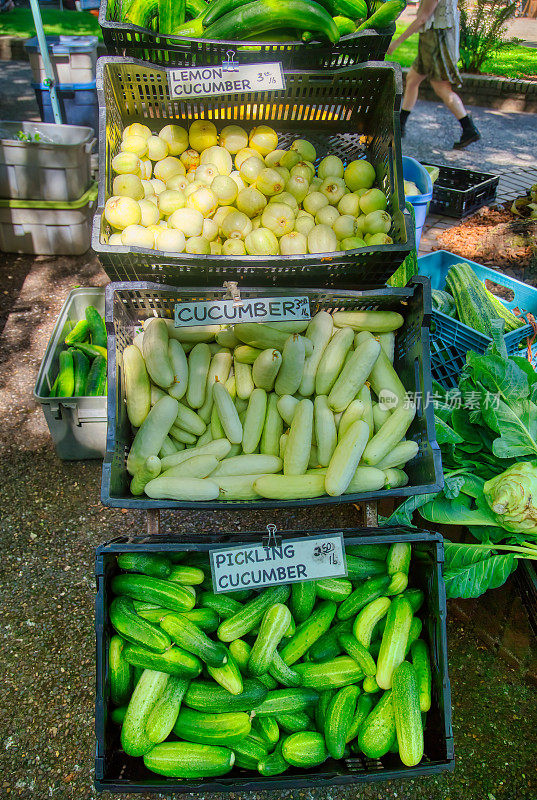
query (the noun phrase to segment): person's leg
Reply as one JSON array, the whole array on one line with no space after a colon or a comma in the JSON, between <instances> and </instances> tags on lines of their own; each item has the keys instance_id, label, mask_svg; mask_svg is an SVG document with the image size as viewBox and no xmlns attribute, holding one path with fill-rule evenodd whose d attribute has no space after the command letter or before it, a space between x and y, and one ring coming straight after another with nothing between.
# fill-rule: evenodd
<instances>
[{"instance_id":1,"label":"person's leg","mask_svg":"<svg viewBox=\"0 0 537 800\"><path fill-rule=\"evenodd\" d=\"M421 74L412 65L407 75L405 83L405 89L402 104L402 109L400 113L400 119L401 135L404 136L406 123L411 111L416 103L418 98L419 88L426 76Z\"/></svg>"},{"instance_id":2,"label":"person's leg","mask_svg":"<svg viewBox=\"0 0 537 800\"><path fill-rule=\"evenodd\" d=\"M430 82L433 89L437 95L443 102L450 112L460 121L464 117L468 115L460 97L453 90L450 82L446 80L441 81L431 79Z\"/></svg>"}]
</instances>

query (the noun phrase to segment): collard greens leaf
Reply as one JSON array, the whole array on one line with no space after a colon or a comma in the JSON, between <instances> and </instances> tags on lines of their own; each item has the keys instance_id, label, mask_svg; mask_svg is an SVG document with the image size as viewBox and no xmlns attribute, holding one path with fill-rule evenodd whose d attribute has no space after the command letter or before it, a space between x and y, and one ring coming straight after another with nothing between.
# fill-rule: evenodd
<instances>
[{"instance_id":1,"label":"collard greens leaf","mask_svg":"<svg viewBox=\"0 0 537 800\"><path fill-rule=\"evenodd\" d=\"M510 404L515 401L528 397L529 391L528 378L524 371L510 359L505 359L498 355L479 355L471 350L467 355L467 364L471 369L472 378L475 383L479 383L492 394L500 394L503 401Z\"/></svg>"},{"instance_id":2,"label":"collard greens leaf","mask_svg":"<svg viewBox=\"0 0 537 800\"><path fill-rule=\"evenodd\" d=\"M446 498L451 500L459 496L460 492L464 485L466 477L462 475L445 475L445 479L443 491Z\"/></svg>"},{"instance_id":3,"label":"collard greens leaf","mask_svg":"<svg viewBox=\"0 0 537 800\"><path fill-rule=\"evenodd\" d=\"M387 518L384 524L392 526L399 525L406 525L415 527L412 522L412 517L415 510L437 497L437 494L426 494L419 496L412 496L408 498Z\"/></svg>"},{"instance_id":4,"label":"collard greens leaf","mask_svg":"<svg viewBox=\"0 0 537 800\"><path fill-rule=\"evenodd\" d=\"M526 401L523 405L522 413L516 413L511 406L500 400L496 403L492 403L483 409L483 415L487 425L501 435L494 440L492 448L494 454L499 458L519 458L525 456L537 454L537 443L533 437L537 426L537 421L535 413L535 405Z\"/></svg>"},{"instance_id":5,"label":"collard greens leaf","mask_svg":"<svg viewBox=\"0 0 537 800\"><path fill-rule=\"evenodd\" d=\"M459 444L463 442L463 438L444 421L435 414L435 418L436 440L439 445L448 444Z\"/></svg>"},{"instance_id":6,"label":"collard greens leaf","mask_svg":"<svg viewBox=\"0 0 537 800\"><path fill-rule=\"evenodd\" d=\"M517 563L516 559L512 553L494 555L492 550L478 545L460 545L445 541L445 556L444 575L446 587L446 597L451 598L477 598L489 589L496 588L504 584L509 575L516 569Z\"/></svg>"}]
</instances>

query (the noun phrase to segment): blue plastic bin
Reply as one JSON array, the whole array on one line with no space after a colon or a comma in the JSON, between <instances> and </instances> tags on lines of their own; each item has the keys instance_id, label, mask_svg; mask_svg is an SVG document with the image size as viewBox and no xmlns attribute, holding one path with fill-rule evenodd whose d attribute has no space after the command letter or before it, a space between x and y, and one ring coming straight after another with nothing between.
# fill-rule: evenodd
<instances>
[{"instance_id":1,"label":"blue plastic bin","mask_svg":"<svg viewBox=\"0 0 537 800\"><path fill-rule=\"evenodd\" d=\"M89 127L98 132L98 103L96 87L96 81L85 84L65 84L56 86L63 123L74 125ZM44 123L55 123L50 96L50 89L42 84L32 84L35 92L41 118Z\"/></svg>"},{"instance_id":2,"label":"blue plastic bin","mask_svg":"<svg viewBox=\"0 0 537 800\"><path fill-rule=\"evenodd\" d=\"M406 196L405 200L413 206L415 218L415 227L416 249L419 248L423 226L428 212L428 206L432 198L433 190L432 182L428 172L416 159L406 156L402 156L403 168L403 176L404 180L414 182L420 191L420 195Z\"/></svg>"},{"instance_id":3,"label":"blue plastic bin","mask_svg":"<svg viewBox=\"0 0 537 800\"><path fill-rule=\"evenodd\" d=\"M485 351L491 340L487 336L437 310L433 310L430 339L433 378L446 388L456 387L466 358L466 354L470 349L481 354ZM430 277L432 290L445 290L447 272L451 266L458 263L464 263L470 266L481 281L487 280L511 290L514 297L509 301L499 297L503 304L517 315L522 317L528 322L527 313L537 317L537 289L493 269L488 268L444 250L440 250L418 258L418 274ZM525 356L527 352L527 342L534 337L534 327L529 323L519 329L506 334L505 339L508 354ZM537 351L532 360L534 366L537 359Z\"/></svg>"}]
</instances>

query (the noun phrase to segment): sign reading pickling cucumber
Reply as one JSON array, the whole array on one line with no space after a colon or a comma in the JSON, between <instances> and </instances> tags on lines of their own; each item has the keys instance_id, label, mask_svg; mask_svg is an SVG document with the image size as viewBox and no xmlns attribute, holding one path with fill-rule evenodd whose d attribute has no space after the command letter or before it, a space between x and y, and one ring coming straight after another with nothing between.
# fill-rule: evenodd
<instances>
[{"instance_id":1,"label":"sign reading pickling cucumber","mask_svg":"<svg viewBox=\"0 0 537 800\"><path fill-rule=\"evenodd\" d=\"M347 575L347 570L342 533L336 533L316 536L309 536L298 539L283 540L278 546L258 544L244 545L214 549L210 553L213 586L215 593L231 592L240 589L262 588L269 586L328 578L343 577Z\"/></svg>"},{"instance_id":2,"label":"sign reading pickling cucumber","mask_svg":"<svg viewBox=\"0 0 537 800\"><path fill-rule=\"evenodd\" d=\"M240 65L235 63L230 66L225 65L190 68L176 68L168 70L168 76L171 99L181 99L211 96L219 96L285 89L285 80L281 64L277 63L252 64Z\"/></svg>"},{"instance_id":3,"label":"sign reading pickling cucumber","mask_svg":"<svg viewBox=\"0 0 537 800\"><path fill-rule=\"evenodd\" d=\"M261 322L265 323L291 321L302 322L311 320L309 301L307 297L274 297L268 298L257 297L249 299L213 301L187 302L175 304L175 327L180 327L213 324L232 324L244 322Z\"/></svg>"}]
</instances>

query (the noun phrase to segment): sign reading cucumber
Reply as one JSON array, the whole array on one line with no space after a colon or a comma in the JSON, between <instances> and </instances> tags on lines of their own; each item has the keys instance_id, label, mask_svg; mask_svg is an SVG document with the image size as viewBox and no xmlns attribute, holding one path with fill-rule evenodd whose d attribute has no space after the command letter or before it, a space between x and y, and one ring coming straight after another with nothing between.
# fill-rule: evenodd
<instances>
[{"instance_id":1,"label":"sign reading cucumber","mask_svg":"<svg viewBox=\"0 0 537 800\"><path fill-rule=\"evenodd\" d=\"M171 99L180 99L210 96L223 96L264 91L272 91L285 89L285 79L282 68L281 63L248 64L242 65L234 63L228 65L210 66L191 68L176 68L168 70L168 77Z\"/></svg>"},{"instance_id":2,"label":"sign reading cucumber","mask_svg":"<svg viewBox=\"0 0 537 800\"><path fill-rule=\"evenodd\" d=\"M311 319L309 301L308 297L267 297L244 298L239 301L231 300L188 302L175 304L175 327L191 326L213 324L234 324L244 322L261 322L270 324L276 322L305 322Z\"/></svg>"},{"instance_id":3,"label":"sign reading cucumber","mask_svg":"<svg viewBox=\"0 0 537 800\"><path fill-rule=\"evenodd\" d=\"M307 536L297 539L286 539L275 545L254 544L212 549L210 553L213 586L215 593L231 592L240 589L255 588L328 578L343 577L347 575L347 570L342 533L334 533L315 536Z\"/></svg>"}]
</instances>

